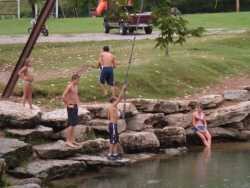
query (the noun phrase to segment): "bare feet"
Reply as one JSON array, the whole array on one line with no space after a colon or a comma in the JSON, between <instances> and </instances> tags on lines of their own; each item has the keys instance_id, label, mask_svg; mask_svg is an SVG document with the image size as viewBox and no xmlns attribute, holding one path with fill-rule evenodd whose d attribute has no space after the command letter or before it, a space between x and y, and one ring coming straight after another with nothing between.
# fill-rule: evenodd
<instances>
[{"instance_id":1,"label":"bare feet","mask_svg":"<svg viewBox=\"0 0 250 188\"><path fill-rule=\"evenodd\" d=\"M68 142L67 141L65 145L72 148L77 148L77 146L72 143Z\"/></svg>"},{"instance_id":2,"label":"bare feet","mask_svg":"<svg viewBox=\"0 0 250 188\"><path fill-rule=\"evenodd\" d=\"M72 143L76 146L81 146L81 144L76 142L74 142Z\"/></svg>"}]
</instances>

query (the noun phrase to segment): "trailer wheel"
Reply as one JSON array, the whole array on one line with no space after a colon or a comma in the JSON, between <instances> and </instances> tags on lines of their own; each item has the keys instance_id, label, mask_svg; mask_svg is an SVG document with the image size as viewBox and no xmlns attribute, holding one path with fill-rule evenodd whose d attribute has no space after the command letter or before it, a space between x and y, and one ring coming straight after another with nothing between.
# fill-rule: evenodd
<instances>
[{"instance_id":1,"label":"trailer wheel","mask_svg":"<svg viewBox=\"0 0 250 188\"><path fill-rule=\"evenodd\" d=\"M123 25L125 24L120 24L119 33L122 35L126 35L127 33L127 28Z\"/></svg>"},{"instance_id":2,"label":"trailer wheel","mask_svg":"<svg viewBox=\"0 0 250 188\"><path fill-rule=\"evenodd\" d=\"M145 27L144 29L146 34L152 34L153 29L150 25L149 27Z\"/></svg>"}]
</instances>

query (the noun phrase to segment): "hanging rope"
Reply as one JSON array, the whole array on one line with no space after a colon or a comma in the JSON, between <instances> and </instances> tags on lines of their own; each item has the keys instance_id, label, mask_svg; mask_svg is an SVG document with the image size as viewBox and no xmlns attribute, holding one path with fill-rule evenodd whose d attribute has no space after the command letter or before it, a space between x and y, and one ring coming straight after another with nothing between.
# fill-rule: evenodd
<instances>
[{"instance_id":1,"label":"hanging rope","mask_svg":"<svg viewBox=\"0 0 250 188\"><path fill-rule=\"evenodd\" d=\"M136 37L139 23L140 23L141 16L138 16L137 18L137 22L134 34L133 35L132 44L129 58L127 70L126 71L124 84L127 85L128 83L128 79L129 73L133 59L135 45L136 43ZM124 91L124 98L123 115L123 119L126 120L125 114L126 112L126 104L127 98L126 93L127 87ZM140 13L142 13L144 6L144 0L141 0Z\"/></svg>"}]
</instances>

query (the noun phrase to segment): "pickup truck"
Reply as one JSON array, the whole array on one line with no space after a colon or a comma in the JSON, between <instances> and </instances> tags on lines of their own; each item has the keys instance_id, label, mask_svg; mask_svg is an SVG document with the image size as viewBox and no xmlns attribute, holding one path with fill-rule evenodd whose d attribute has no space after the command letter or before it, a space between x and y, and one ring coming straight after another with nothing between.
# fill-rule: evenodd
<instances>
[{"instance_id":1,"label":"pickup truck","mask_svg":"<svg viewBox=\"0 0 250 188\"><path fill-rule=\"evenodd\" d=\"M123 6L118 10L120 11L112 12L112 10L108 10L105 16L104 17L104 22L103 24L105 33L109 33L111 29L119 29L119 33L122 35L126 35L129 32L131 34L136 30L140 29L145 31L146 34L151 34L153 30L152 19L152 14L151 12L147 12L137 13L133 12L133 8L129 6Z\"/></svg>"}]
</instances>

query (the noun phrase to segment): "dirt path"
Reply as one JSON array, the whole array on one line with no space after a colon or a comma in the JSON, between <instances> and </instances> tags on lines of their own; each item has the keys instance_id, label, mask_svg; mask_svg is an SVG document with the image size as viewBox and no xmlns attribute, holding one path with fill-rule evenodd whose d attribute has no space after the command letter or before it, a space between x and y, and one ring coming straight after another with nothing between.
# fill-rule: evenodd
<instances>
[{"instance_id":1,"label":"dirt path","mask_svg":"<svg viewBox=\"0 0 250 188\"><path fill-rule=\"evenodd\" d=\"M47 37L40 36L38 40L38 43L44 43L49 42L47 43L66 42L79 42L98 41L119 40L132 40L134 36L130 35L121 35L117 33L107 34L101 33L97 33L93 34L89 33L90 34L70 34L66 35L54 34ZM16 36L0 36L0 44L21 44L26 43L27 39L28 39L28 35L20 35ZM207 31L204 35L213 35L232 34L237 34L246 32L246 30L229 30L221 28L216 28L218 29L207 29ZM154 39L158 37L159 33L157 30L150 35L146 35L142 33L138 34L137 35L137 40L152 39Z\"/></svg>"}]
</instances>

